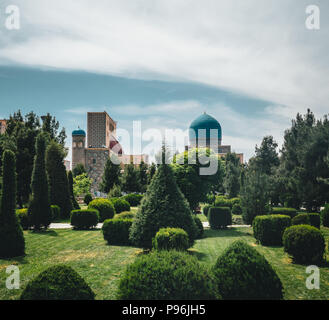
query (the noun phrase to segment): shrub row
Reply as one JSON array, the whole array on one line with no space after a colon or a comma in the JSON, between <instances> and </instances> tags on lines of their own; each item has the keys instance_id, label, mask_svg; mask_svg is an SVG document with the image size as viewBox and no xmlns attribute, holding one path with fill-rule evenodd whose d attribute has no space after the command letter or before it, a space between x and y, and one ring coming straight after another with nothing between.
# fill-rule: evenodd
<instances>
[{"instance_id":1,"label":"shrub row","mask_svg":"<svg viewBox=\"0 0 329 320\"><path fill-rule=\"evenodd\" d=\"M279 207L274 207L273 209L272 207L272 212L270 213L274 214L290 216L292 218L294 218L297 214L297 210L293 208Z\"/></svg>"},{"instance_id":2,"label":"shrub row","mask_svg":"<svg viewBox=\"0 0 329 320\"><path fill-rule=\"evenodd\" d=\"M310 225L319 229L320 229L321 220L320 215L321 214L315 213L301 213L297 215L292 219L292 224L295 225Z\"/></svg>"}]
</instances>

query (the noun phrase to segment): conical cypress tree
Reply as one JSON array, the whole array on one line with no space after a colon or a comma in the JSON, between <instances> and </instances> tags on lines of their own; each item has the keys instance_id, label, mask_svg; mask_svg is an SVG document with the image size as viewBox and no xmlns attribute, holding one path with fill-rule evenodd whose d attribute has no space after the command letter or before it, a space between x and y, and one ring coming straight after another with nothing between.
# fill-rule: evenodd
<instances>
[{"instance_id":1,"label":"conical cypress tree","mask_svg":"<svg viewBox=\"0 0 329 320\"><path fill-rule=\"evenodd\" d=\"M192 217L192 213L190 209L187 201L178 187L173 174L172 169L169 165L162 164L156 172L150 184L142 201L130 231L130 240L137 246L145 248L150 248L152 245L152 239L161 228L167 227L182 228L188 233L190 240L190 244L192 245L197 234L197 231L195 223Z\"/></svg>"},{"instance_id":2,"label":"conical cypress tree","mask_svg":"<svg viewBox=\"0 0 329 320\"><path fill-rule=\"evenodd\" d=\"M73 176L72 171L69 171L68 174L68 179L70 195L72 203L72 205L75 210L79 210L80 208L80 207L74 195L73 188Z\"/></svg>"},{"instance_id":3,"label":"conical cypress tree","mask_svg":"<svg viewBox=\"0 0 329 320\"><path fill-rule=\"evenodd\" d=\"M52 215L49 198L49 188L45 162L46 144L46 139L45 134L41 133L37 136L36 143L36 154L34 162L34 166L32 174L32 199L30 203L28 211L31 219L31 223L35 230L39 230L43 227L47 228L50 224L52 219Z\"/></svg>"},{"instance_id":4,"label":"conical cypress tree","mask_svg":"<svg viewBox=\"0 0 329 320\"><path fill-rule=\"evenodd\" d=\"M51 141L47 149L46 154L46 167L48 175L49 181L50 201L52 205L58 205L61 210L61 218L69 218L72 210L72 206L71 195L70 195L68 179L64 163L65 153L63 147L54 141Z\"/></svg>"},{"instance_id":5,"label":"conical cypress tree","mask_svg":"<svg viewBox=\"0 0 329 320\"><path fill-rule=\"evenodd\" d=\"M3 177L2 192L0 208L0 258L10 258L24 255L25 251L25 243L23 231L17 219L16 212L16 190L17 186L16 177L16 160L15 155L12 151L6 150L3 155Z\"/></svg>"}]
</instances>

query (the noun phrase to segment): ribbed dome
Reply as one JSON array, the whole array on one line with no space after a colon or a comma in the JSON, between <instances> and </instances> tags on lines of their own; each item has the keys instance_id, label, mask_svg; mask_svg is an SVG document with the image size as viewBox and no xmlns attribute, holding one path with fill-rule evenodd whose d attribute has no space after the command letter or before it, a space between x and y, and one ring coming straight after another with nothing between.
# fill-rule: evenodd
<instances>
[{"instance_id":1,"label":"ribbed dome","mask_svg":"<svg viewBox=\"0 0 329 320\"><path fill-rule=\"evenodd\" d=\"M79 130L75 130L72 132L72 136L84 136L85 138L86 134L85 131L81 129L77 129Z\"/></svg>"},{"instance_id":2,"label":"ribbed dome","mask_svg":"<svg viewBox=\"0 0 329 320\"><path fill-rule=\"evenodd\" d=\"M193 121L190 126L190 139L194 139L194 137L193 130L197 139L200 138L205 138L210 139L212 132L211 134L211 129L216 129L218 130L217 135L218 135L218 139L221 140L222 138L222 131L221 126L217 120L213 117L209 115L206 113L204 113ZM199 130L204 130L200 132L199 131Z\"/></svg>"}]
</instances>

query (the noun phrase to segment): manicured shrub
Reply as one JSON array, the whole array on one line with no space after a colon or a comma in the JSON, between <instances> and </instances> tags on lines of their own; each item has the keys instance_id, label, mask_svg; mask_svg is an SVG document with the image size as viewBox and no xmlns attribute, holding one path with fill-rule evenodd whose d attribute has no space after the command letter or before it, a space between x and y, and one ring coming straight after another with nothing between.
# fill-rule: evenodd
<instances>
[{"instance_id":1,"label":"manicured shrub","mask_svg":"<svg viewBox=\"0 0 329 320\"><path fill-rule=\"evenodd\" d=\"M201 220L195 215L193 216L194 220L194 221L197 227L198 231L196 238L197 239L201 239L203 237L204 231L203 224Z\"/></svg>"},{"instance_id":2,"label":"manicured shrub","mask_svg":"<svg viewBox=\"0 0 329 320\"><path fill-rule=\"evenodd\" d=\"M307 225L305 224L309 225L311 224L310 222L310 218L308 214L306 213L301 213L297 215L292 219L292 225Z\"/></svg>"},{"instance_id":3,"label":"manicured shrub","mask_svg":"<svg viewBox=\"0 0 329 320\"><path fill-rule=\"evenodd\" d=\"M286 229L283 235L283 240L284 250L290 255L291 255L296 263L307 264L318 263L322 261L325 249L325 240L320 230L312 226L308 225L295 225Z\"/></svg>"},{"instance_id":4,"label":"manicured shrub","mask_svg":"<svg viewBox=\"0 0 329 320\"><path fill-rule=\"evenodd\" d=\"M224 299L235 300L248 300L259 299L266 300L283 299L283 289L281 281L272 267L263 256L253 248L243 241L239 240L229 246L218 259L213 268L213 272L216 279L215 281L219 291Z\"/></svg>"},{"instance_id":5,"label":"manicured shrub","mask_svg":"<svg viewBox=\"0 0 329 320\"><path fill-rule=\"evenodd\" d=\"M130 237L134 245L145 248L152 248L152 240L161 228L180 228L184 230L188 233L190 244L192 246L197 234L197 228L193 219L191 210L187 201L178 187L170 165L163 164L160 165L153 178L140 205L132 226L130 233Z\"/></svg>"},{"instance_id":6,"label":"manicured shrub","mask_svg":"<svg viewBox=\"0 0 329 320\"><path fill-rule=\"evenodd\" d=\"M320 214L316 213L308 213L309 217L310 225L315 227L319 229L320 229L321 221L321 219Z\"/></svg>"},{"instance_id":7,"label":"manicured shrub","mask_svg":"<svg viewBox=\"0 0 329 320\"><path fill-rule=\"evenodd\" d=\"M272 210L271 214L287 215L293 218L297 215L297 210L293 208L277 207L273 207Z\"/></svg>"},{"instance_id":8,"label":"manicured shrub","mask_svg":"<svg viewBox=\"0 0 329 320\"><path fill-rule=\"evenodd\" d=\"M232 202L224 196L216 196L215 205L215 207L227 207L232 208Z\"/></svg>"},{"instance_id":9,"label":"manicured shrub","mask_svg":"<svg viewBox=\"0 0 329 320\"><path fill-rule=\"evenodd\" d=\"M129 211L130 211L130 206L129 202L123 199L119 198L117 199L110 199L110 200L113 204L115 208L116 213L118 214L122 212Z\"/></svg>"},{"instance_id":10,"label":"manicured shrub","mask_svg":"<svg viewBox=\"0 0 329 320\"><path fill-rule=\"evenodd\" d=\"M229 207L213 207L209 209L208 218L211 229L218 229L227 227L227 226L232 224L232 217L231 212Z\"/></svg>"},{"instance_id":11,"label":"manicured shrub","mask_svg":"<svg viewBox=\"0 0 329 320\"><path fill-rule=\"evenodd\" d=\"M99 214L99 222L102 222L108 219L112 219L114 216L116 212L114 206L111 201L110 201L106 199L98 198L99 199L95 199L89 203L88 208L89 209L93 209L98 210Z\"/></svg>"},{"instance_id":12,"label":"manicured shrub","mask_svg":"<svg viewBox=\"0 0 329 320\"><path fill-rule=\"evenodd\" d=\"M208 213L210 208L214 206L211 205L205 205L203 208L203 214L207 217L208 217Z\"/></svg>"},{"instance_id":13,"label":"manicured shrub","mask_svg":"<svg viewBox=\"0 0 329 320\"><path fill-rule=\"evenodd\" d=\"M284 215L267 215L263 216L256 216L253 222L253 229L254 237L263 245L273 245L282 246L282 236L285 229L291 225L291 217Z\"/></svg>"},{"instance_id":14,"label":"manicured shrub","mask_svg":"<svg viewBox=\"0 0 329 320\"><path fill-rule=\"evenodd\" d=\"M87 193L84 197L84 202L86 205L90 205L88 204L93 200L92 195L88 193L88 195Z\"/></svg>"},{"instance_id":15,"label":"manicured shrub","mask_svg":"<svg viewBox=\"0 0 329 320\"><path fill-rule=\"evenodd\" d=\"M329 204L326 204L324 208L321 212L321 217L323 226L328 227L329 227Z\"/></svg>"},{"instance_id":16,"label":"manicured shrub","mask_svg":"<svg viewBox=\"0 0 329 320\"><path fill-rule=\"evenodd\" d=\"M60 219L60 207L56 205L51 205L52 218L52 222L53 221Z\"/></svg>"},{"instance_id":17,"label":"manicured shrub","mask_svg":"<svg viewBox=\"0 0 329 320\"><path fill-rule=\"evenodd\" d=\"M237 197L233 198L229 199L230 203L231 201L231 207L233 208L234 205L241 205L241 201L240 198Z\"/></svg>"},{"instance_id":18,"label":"manicured shrub","mask_svg":"<svg viewBox=\"0 0 329 320\"><path fill-rule=\"evenodd\" d=\"M173 250L168 251L164 250L162 251L154 251L149 254L140 256L132 264L128 266L120 281L117 296L118 300L200 300L221 299L213 283L212 275L198 262L196 258L186 253Z\"/></svg>"},{"instance_id":19,"label":"manicured shrub","mask_svg":"<svg viewBox=\"0 0 329 320\"><path fill-rule=\"evenodd\" d=\"M140 194L130 193L123 197L124 199L124 200L128 201L131 207L135 207L139 206L143 197L144 196Z\"/></svg>"},{"instance_id":20,"label":"manicured shrub","mask_svg":"<svg viewBox=\"0 0 329 320\"><path fill-rule=\"evenodd\" d=\"M16 212L17 217L20 224L23 230L28 230L30 227L30 222L28 214L28 209L26 208L22 208L24 209L17 209Z\"/></svg>"},{"instance_id":21,"label":"manicured shrub","mask_svg":"<svg viewBox=\"0 0 329 320\"><path fill-rule=\"evenodd\" d=\"M58 265L49 268L42 272L34 279L29 282L19 298L22 300L94 300L95 295L94 293L82 277L74 270L70 267L62 265Z\"/></svg>"},{"instance_id":22,"label":"manicured shrub","mask_svg":"<svg viewBox=\"0 0 329 320\"><path fill-rule=\"evenodd\" d=\"M237 215L242 215L242 209L240 204L234 204L232 208L232 214Z\"/></svg>"},{"instance_id":23,"label":"manicured shrub","mask_svg":"<svg viewBox=\"0 0 329 320\"><path fill-rule=\"evenodd\" d=\"M129 234L131 226L133 222L133 219L109 219L104 222L102 229L103 234L104 238L108 243L110 245L130 245L131 243L129 239Z\"/></svg>"},{"instance_id":24,"label":"manicured shrub","mask_svg":"<svg viewBox=\"0 0 329 320\"><path fill-rule=\"evenodd\" d=\"M99 213L98 211L93 209L88 209L90 210L73 210L71 213L71 225L76 229L88 229L96 227L99 221Z\"/></svg>"},{"instance_id":25,"label":"manicured shrub","mask_svg":"<svg viewBox=\"0 0 329 320\"><path fill-rule=\"evenodd\" d=\"M134 219L136 216L136 214L130 211L128 212L123 212L119 214L116 214L114 217L114 219Z\"/></svg>"},{"instance_id":26,"label":"manicured shrub","mask_svg":"<svg viewBox=\"0 0 329 320\"><path fill-rule=\"evenodd\" d=\"M0 258L12 258L24 255L25 251L25 241L22 228L16 215L16 190L17 186L16 177L16 159L15 154L11 151L5 150L2 157L2 193L0 203Z\"/></svg>"},{"instance_id":27,"label":"manicured shrub","mask_svg":"<svg viewBox=\"0 0 329 320\"><path fill-rule=\"evenodd\" d=\"M170 250L174 249L180 251L184 251L188 249L189 247L189 242L188 235L183 229L177 228L163 228L158 231L153 240L153 248L157 250Z\"/></svg>"}]
</instances>

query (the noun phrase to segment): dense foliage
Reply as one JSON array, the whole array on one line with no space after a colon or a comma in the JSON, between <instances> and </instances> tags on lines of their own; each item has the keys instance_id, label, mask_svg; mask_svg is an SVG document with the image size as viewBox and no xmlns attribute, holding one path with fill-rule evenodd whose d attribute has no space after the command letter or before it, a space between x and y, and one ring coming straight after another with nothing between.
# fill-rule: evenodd
<instances>
[{"instance_id":1,"label":"dense foliage","mask_svg":"<svg viewBox=\"0 0 329 320\"><path fill-rule=\"evenodd\" d=\"M68 181L70 196L72 204L72 208L79 211L80 207L75 197L73 187L74 183L72 171L69 171L67 176L68 180Z\"/></svg>"},{"instance_id":2,"label":"dense foliage","mask_svg":"<svg viewBox=\"0 0 329 320\"><path fill-rule=\"evenodd\" d=\"M294 208L275 207L271 209L273 210L272 211L271 214L287 215L293 218L297 215L297 210Z\"/></svg>"},{"instance_id":3,"label":"dense foliage","mask_svg":"<svg viewBox=\"0 0 329 320\"><path fill-rule=\"evenodd\" d=\"M118 214L122 212L129 211L130 211L130 206L129 202L124 199L120 198L116 199L111 199L109 200L113 203L116 213Z\"/></svg>"},{"instance_id":4,"label":"dense foliage","mask_svg":"<svg viewBox=\"0 0 329 320\"><path fill-rule=\"evenodd\" d=\"M194 219L195 225L196 223L197 231L198 231L196 237L196 239L200 239L202 238L204 234L204 230L202 222L198 217L199 216L194 215L193 217Z\"/></svg>"},{"instance_id":5,"label":"dense foliage","mask_svg":"<svg viewBox=\"0 0 329 320\"><path fill-rule=\"evenodd\" d=\"M28 230L30 227L30 221L28 213L28 209L26 208L22 208L24 209L17 209L16 212L17 218L23 230Z\"/></svg>"},{"instance_id":6,"label":"dense foliage","mask_svg":"<svg viewBox=\"0 0 329 320\"><path fill-rule=\"evenodd\" d=\"M111 189L112 189L114 185L119 185L120 183L121 172L121 168L119 164L117 164L118 162L117 158L113 153L110 158L106 162L102 179L100 186L100 191L104 192L105 193L109 193Z\"/></svg>"},{"instance_id":7,"label":"dense foliage","mask_svg":"<svg viewBox=\"0 0 329 320\"><path fill-rule=\"evenodd\" d=\"M106 220L107 219L112 219L116 213L115 210L114 206L111 201L107 200L108 199L97 198L90 202L88 206L88 209L94 209L98 211L99 213L99 222L102 222Z\"/></svg>"},{"instance_id":8,"label":"dense foliage","mask_svg":"<svg viewBox=\"0 0 329 320\"><path fill-rule=\"evenodd\" d=\"M129 235L130 229L132 225L133 220L125 217L117 217L113 219L111 219L105 220L105 221L102 228L103 235L105 240L111 245L130 245L131 243L129 239Z\"/></svg>"},{"instance_id":9,"label":"dense foliage","mask_svg":"<svg viewBox=\"0 0 329 320\"><path fill-rule=\"evenodd\" d=\"M232 224L232 218L231 211L229 207L212 207L209 209L208 216L208 220L211 228L214 229L226 228L227 226Z\"/></svg>"},{"instance_id":10,"label":"dense foliage","mask_svg":"<svg viewBox=\"0 0 329 320\"><path fill-rule=\"evenodd\" d=\"M131 207L135 207L139 206L143 197L143 195L134 193L130 193L123 197L124 200L128 201Z\"/></svg>"},{"instance_id":11,"label":"dense foliage","mask_svg":"<svg viewBox=\"0 0 329 320\"><path fill-rule=\"evenodd\" d=\"M309 215L306 213L301 213L297 215L292 219L292 225L309 225L311 224L310 221Z\"/></svg>"},{"instance_id":12,"label":"dense foliage","mask_svg":"<svg viewBox=\"0 0 329 320\"><path fill-rule=\"evenodd\" d=\"M183 229L177 228L161 228L156 234L153 240L153 248L156 250L173 250L184 251L188 249L189 247L189 240L188 235Z\"/></svg>"},{"instance_id":13,"label":"dense foliage","mask_svg":"<svg viewBox=\"0 0 329 320\"><path fill-rule=\"evenodd\" d=\"M329 227L329 204L326 204L324 208L321 212L321 217L323 226L328 227Z\"/></svg>"},{"instance_id":14,"label":"dense foliage","mask_svg":"<svg viewBox=\"0 0 329 320\"><path fill-rule=\"evenodd\" d=\"M75 229L84 229L84 230L96 227L99 221L99 212L96 210L89 209L87 210L73 210L71 213L71 224L74 228Z\"/></svg>"}]
</instances>

